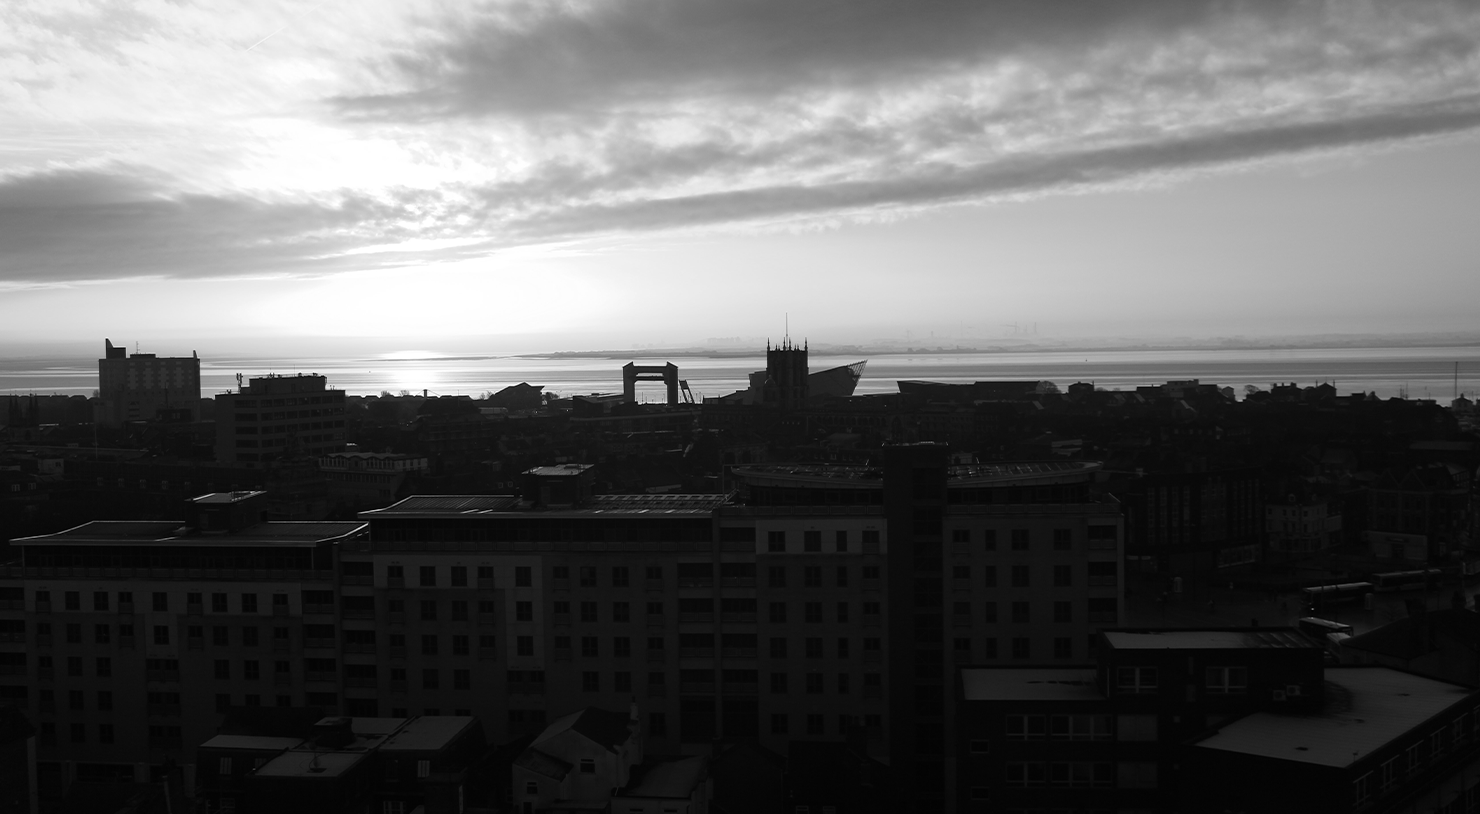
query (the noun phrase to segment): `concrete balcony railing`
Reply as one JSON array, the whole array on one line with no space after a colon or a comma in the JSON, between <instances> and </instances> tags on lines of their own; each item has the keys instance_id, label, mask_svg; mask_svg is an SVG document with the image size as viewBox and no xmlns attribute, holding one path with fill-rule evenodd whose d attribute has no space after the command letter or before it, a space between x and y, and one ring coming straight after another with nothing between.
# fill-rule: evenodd
<instances>
[{"instance_id":1,"label":"concrete balcony railing","mask_svg":"<svg viewBox=\"0 0 1480 814\"><path fill-rule=\"evenodd\" d=\"M721 621L729 623L753 623L757 621L757 613L753 612L725 612L720 614Z\"/></svg>"},{"instance_id":2,"label":"concrete balcony railing","mask_svg":"<svg viewBox=\"0 0 1480 814\"><path fill-rule=\"evenodd\" d=\"M747 659L753 659L757 657L757 649L753 647L722 647L721 654L724 658Z\"/></svg>"},{"instance_id":3,"label":"concrete balcony railing","mask_svg":"<svg viewBox=\"0 0 1480 814\"><path fill-rule=\"evenodd\" d=\"M688 613L680 612L677 619L681 623L709 623L714 621L714 613L698 613L692 612Z\"/></svg>"},{"instance_id":4,"label":"concrete balcony railing","mask_svg":"<svg viewBox=\"0 0 1480 814\"><path fill-rule=\"evenodd\" d=\"M680 657L685 658L713 658L715 654L715 648L711 647L684 647L680 649Z\"/></svg>"},{"instance_id":5,"label":"concrete balcony railing","mask_svg":"<svg viewBox=\"0 0 1480 814\"><path fill-rule=\"evenodd\" d=\"M316 603L304 603L302 612L306 615L333 615L336 607L332 604Z\"/></svg>"}]
</instances>

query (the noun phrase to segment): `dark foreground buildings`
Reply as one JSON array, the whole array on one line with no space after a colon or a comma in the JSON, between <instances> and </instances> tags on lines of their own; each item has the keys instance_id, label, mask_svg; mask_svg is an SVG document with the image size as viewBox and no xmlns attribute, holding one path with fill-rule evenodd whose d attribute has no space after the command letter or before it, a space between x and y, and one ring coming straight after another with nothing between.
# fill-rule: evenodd
<instances>
[{"instance_id":1,"label":"dark foreground buildings","mask_svg":"<svg viewBox=\"0 0 1480 814\"><path fill-rule=\"evenodd\" d=\"M105 770L147 781L171 765L191 796L203 789L195 748L214 737L228 709L306 706L352 719L470 717L497 743L540 732L549 722L589 706L624 710L635 700L646 746L651 754L709 754L718 743L754 741L784 755L791 740L853 742L861 753L885 758L917 810L944 810L954 787L954 673L959 663L1085 663L1096 628L1117 623L1122 613L1118 508L1090 497L1093 464L1058 462L955 467L941 445L890 447L882 467L754 467L735 470L735 495L592 496L588 466L531 469L522 496L417 497L338 523L262 522L262 493L225 493L196 498L179 522L93 522L62 533L14 541L23 559L0 575L0 696L24 706L38 727L41 789L54 797L69 783Z\"/></svg>"}]
</instances>

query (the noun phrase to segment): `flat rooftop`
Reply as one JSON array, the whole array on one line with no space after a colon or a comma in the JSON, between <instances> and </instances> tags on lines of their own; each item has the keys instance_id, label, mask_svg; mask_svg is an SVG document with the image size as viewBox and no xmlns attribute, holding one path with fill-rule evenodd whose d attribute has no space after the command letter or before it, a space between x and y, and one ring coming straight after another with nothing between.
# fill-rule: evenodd
<instances>
[{"instance_id":1,"label":"flat rooftop","mask_svg":"<svg viewBox=\"0 0 1480 814\"><path fill-rule=\"evenodd\" d=\"M1288 628L1248 629L1105 631L1103 635L1111 647L1120 650L1193 649L1320 649L1302 634Z\"/></svg>"},{"instance_id":2,"label":"flat rooftop","mask_svg":"<svg viewBox=\"0 0 1480 814\"><path fill-rule=\"evenodd\" d=\"M302 749L294 749L274 757L255 770L256 777L333 777L342 775L367 757L368 752L325 751Z\"/></svg>"},{"instance_id":3,"label":"flat rooftop","mask_svg":"<svg viewBox=\"0 0 1480 814\"><path fill-rule=\"evenodd\" d=\"M220 547L250 546L264 547L311 547L319 543L350 537L366 528L366 524L359 521L271 521L260 523L237 532L218 534L193 532L184 521L127 521L106 520L89 522L60 532L16 539L11 542L16 545L130 546L135 545L163 546Z\"/></svg>"},{"instance_id":4,"label":"flat rooftop","mask_svg":"<svg viewBox=\"0 0 1480 814\"><path fill-rule=\"evenodd\" d=\"M517 497L508 495L468 496L414 496L406 498L388 507L361 512L361 519L428 519L466 517L490 517L520 515L533 517L554 516L606 516L705 515L730 501L729 495L707 494L645 494L641 495L606 495L590 497L585 506L550 509L532 509Z\"/></svg>"},{"instance_id":5,"label":"flat rooftop","mask_svg":"<svg viewBox=\"0 0 1480 814\"><path fill-rule=\"evenodd\" d=\"M1325 702L1320 712L1302 715L1259 712L1238 720L1194 745L1196 747L1340 768L1375 751L1472 695L1468 688L1383 667L1349 666L1326 668Z\"/></svg>"},{"instance_id":6,"label":"flat rooftop","mask_svg":"<svg viewBox=\"0 0 1480 814\"><path fill-rule=\"evenodd\" d=\"M963 699L970 701L1093 701L1105 698L1096 685L1096 670L1092 668L994 668L963 668L961 672Z\"/></svg>"},{"instance_id":7,"label":"flat rooftop","mask_svg":"<svg viewBox=\"0 0 1480 814\"><path fill-rule=\"evenodd\" d=\"M390 735L380 747L380 751L432 751L443 748L458 736L472 726L475 719L468 716L420 716L410 720L406 725Z\"/></svg>"},{"instance_id":8,"label":"flat rooftop","mask_svg":"<svg viewBox=\"0 0 1480 814\"><path fill-rule=\"evenodd\" d=\"M201 744L201 748L211 748L245 750L274 751L282 751L296 747L304 743L303 739L291 737L257 736L246 735L218 735Z\"/></svg>"}]
</instances>

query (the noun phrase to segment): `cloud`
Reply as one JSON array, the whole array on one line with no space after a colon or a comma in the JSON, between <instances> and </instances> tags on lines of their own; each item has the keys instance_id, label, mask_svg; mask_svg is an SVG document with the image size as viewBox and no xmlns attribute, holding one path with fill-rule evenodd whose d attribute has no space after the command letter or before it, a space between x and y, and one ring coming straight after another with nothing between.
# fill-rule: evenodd
<instances>
[{"instance_id":1,"label":"cloud","mask_svg":"<svg viewBox=\"0 0 1480 814\"><path fill-rule=\"evenodd\" d=\"M1279 0L596 0L431 4L413 17L396 4L366 4L362 18L332 4L280 1L248 13L235 3L141 6L124 13L79 0L77 15L50 15L43 3L0 29L0 63L19 80L0 90L0 282L60 282L138 276L191 277L326 273L463 259L516 246L680 230L867 217L1061 190L1125 185L1269 159L1464 132L1480 126L1473 78L1480 73L1480 6L1470 0L1304 2Z\"/></svg>"}]
</instances>

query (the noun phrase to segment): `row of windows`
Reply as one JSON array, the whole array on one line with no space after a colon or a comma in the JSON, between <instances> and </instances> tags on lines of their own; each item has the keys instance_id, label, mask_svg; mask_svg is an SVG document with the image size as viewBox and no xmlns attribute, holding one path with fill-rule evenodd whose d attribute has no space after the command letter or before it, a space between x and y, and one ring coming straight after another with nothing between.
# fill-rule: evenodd
<instances>
[{"instance_id":1,"label":"row of windows","mask_svg":"<svg viewBox=\"0 0 1480 814\"><path fill-rule=\"evenodd\" d=\"M1405 776L1417 772L1449 751L1469 741L1475 734L1476 718L1480 713L1465 713L1458 716L1447 724L1433 730L1424 738L1408 746L1403 753L1384 761L1375 772L1366 772L1354 781L1354 802L1359 805L1395 788Z\"/></svg>"},{"instance_id":2,"label":"row of windows","mask_svg":"<svg viewBox=\"0 0 1480 814\"><path fill-rule=\"evenodd\" d=\"M1009 762L1004 765L1006 786L1019 788L1052 786L1075 787L1157 788L1157 764L1149 762L1069 762Z\"/></svg>"},{"instance_id":3,"label":"row of windows","mask_svg":"<svg viewBox=\"0 0 1480 814\"><path fill-rule=\"evenodd\" d=\"M789 549L789 536L786 530L774 530L767 533L767 553L786 553ZM802 553L822 553L824 532L820 530L803 530L802 535ZM850 532L846 530L834 530L831 535L832 551L836 553L848 553L850 546ZM876 550L880 540L880 531L875 529L866 529L861 531L861 540L866 550Z\"/></svg>"},{"instance_id":4,"label":"row of windows","mask_svg":"<svg viewBox=\"0 0 1480 814\"><path fill-rule=\"evenodd\" d=\"M997 551L999 535L998 529L982 529L975 536L972 529L951 529L950 536L953 543L969 544L980 542L984 551ZM1118 537L1117 527L1111 525L1092 525L1087 528L1087 543L1090 550L1112 550L1116 548ZM1032 550L1034 535L1032 529L1026 528L1008 529L1009 550L1018 551ZM1050 529L1051 549L1058 551L1073 551L1074 536L1073 530L1068 528Z\"/></svg>"},{"instance_id":5,"label":"row of windows","mask_svg":"<svg viewBox=\"0 0 1480 814\"><path fill-rule=\"evenodd\" d=\"M254 614L262 611L258 593L239 593L237 602L238 612L245 614ZM210 611L214 613L230 613L230 595L223 592L211 593ZM63 608L67 611L82 611L82 591L63 591ZM106 612L110 610L110 594L106 591L93 591L91 604L93 612ZM170 594L166 592L151 592L151 609L155 612L168 612L170 608ZM200 592L188 592L185 597L187 610L204 609L204 594ZM35 590L34 598L40 610L50 605L52 597L49 590ZM116 594L119 608L130 608L134 603L133 591L121 591ZM273 609L288 608L289 596L285 593L275 593L270 596ZM323 592L331 596L333 592Z\"/></svg>"},{"instance_id":6,"label":"row of windows","mask_svg":"<svg viewBox=\"0 0 1480 814\"><path fill-rule=\"evenodd\" d=\"M1017 660L1034 658L1032 639L1027 637L1013 637L1006 640L1011 658ZM1074 651L1072 637L1056 637L1051 640L1052 656L1055 660L1074 659ZM982 658L988 660L1001 658L998 641L996 637L988 637L983 640ZM969 654L973 646L973 639L965 637L953 638L953 649L959 654Z\"/></svg>"},{"instance_id":7,"label":"row of windows","mask_svg":"<svg viewBox=\"0 0 1480 814\"><path fill-rule=\"evenodd\" d=\"M979 566L975 569L969 565L952 565L951 570L951 579L966 582L973 582L973 571L980 575L976 579L982 587L998 587L998 567L994 565ZM1087 585L1099 587L1114 587L1118 580L1117 565L1115 561L1092 562L1085 563ZM1012 565L1009 571L1009 586L1016 588L1032 588L1032 565ZM1073 564L1057 564L1052 566L1051 577L1053 587L1072 587L1075 583Z\"/></svg>"},{"instance_id":8,"label":"row of windows","mask_svg":"<svg viewBox=\"0 0 1480 814\"><path fill-rule=\"evenodd\" d=\"M1238 666L1212 666L1204 669L1204 687L1209 694L1242 694L1248 690L1248 671L1246 667ZM1116 669L1116 688L1119 692L1132 694L1157 692L1159 687L1159 677L1157 667L1121 667Z\"/></svg>"}]
</instances>

